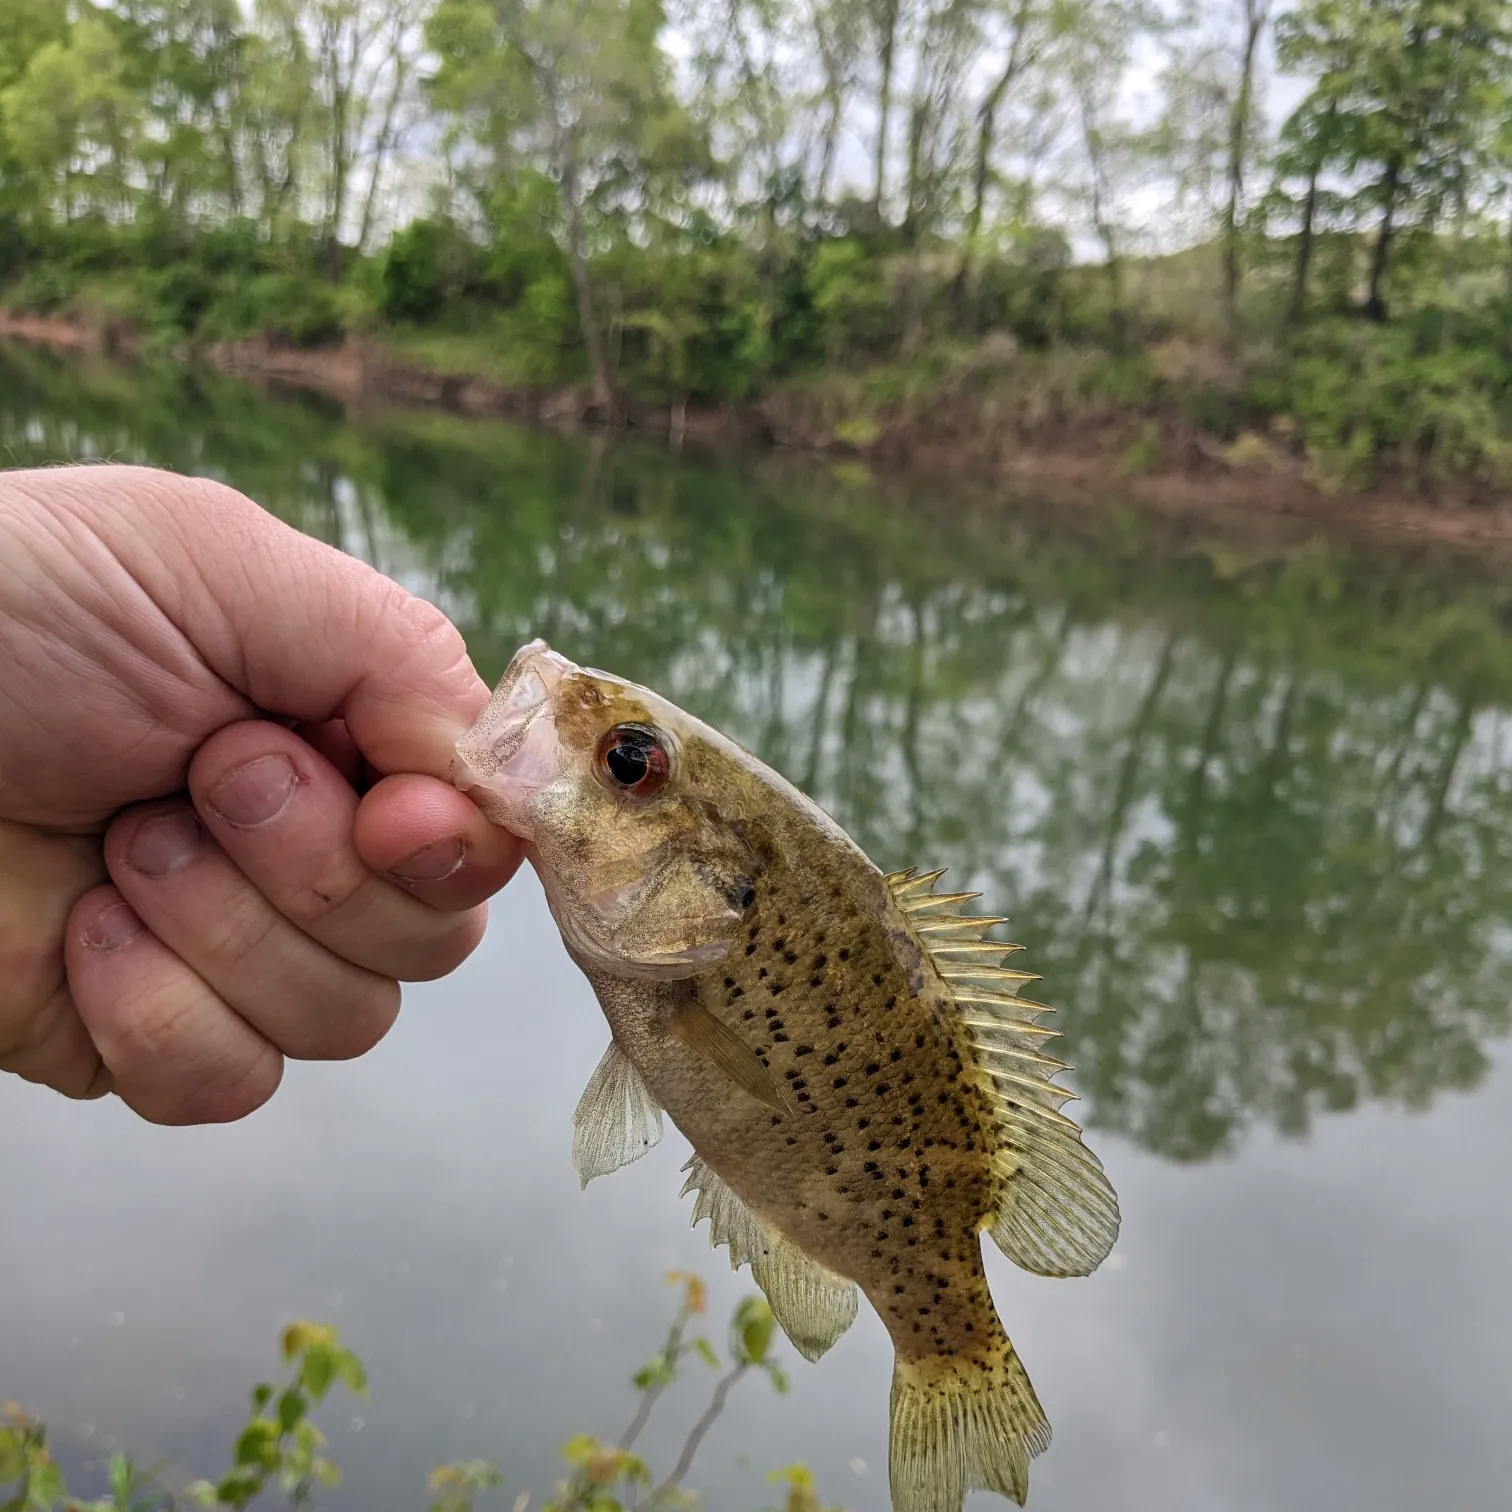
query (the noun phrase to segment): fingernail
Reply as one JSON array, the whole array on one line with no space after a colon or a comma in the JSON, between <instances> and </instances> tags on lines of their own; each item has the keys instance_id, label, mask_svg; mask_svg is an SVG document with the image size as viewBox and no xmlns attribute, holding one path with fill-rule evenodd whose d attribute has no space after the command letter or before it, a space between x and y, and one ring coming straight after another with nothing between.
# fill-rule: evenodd
<instances>
[{"instance_id":1,"label":"fingernail","mask_svg":"<svg viewBox=\"0 0 1512 1512\"><path fill-rule=\"evenodd\" d=\"M105 907L82 933L85 945L102 952L115 950L133 941L145 932L145 926L128 904L118 902Z\"/></svg>"},{"instance_id":2,"label":"fingernail","mask_svg":"<svg viewBox=\"0 0 1512 1512\"><path fill-rule=\"evenodd\" d=\"M133 869L144 876L155 878L165 877L179 870L189 862L202 847L205 833L197 818L191 812L176 810L149 819L138 828L127 849L126 860Z\"/></svg>"},{"instance_id":3,"label":"fingernail","mask_svg":"<svg viewBox=\"0 0 1512 1512\"><path fill-rule=\"evenodd\" d=\"M223 776L207 795L207 805L228 823L238 828L254 828L275 821L288 807L298 782L298 774L292 762L282 755L269 755L248 762Z\"/></svg>"},{"instance_id":4,"label":"fingernail","mask_svg":"<svg viewBox=\"0 0 1512 1512\"><path fill-rule=\"evenodd\" d=\"M433 844L418 850L393 867L390 874L400 880L415 882L427 882L443 880L459 870L465 859L466 849L462 840L455 839Z\"/></svg>"}]
</instances>

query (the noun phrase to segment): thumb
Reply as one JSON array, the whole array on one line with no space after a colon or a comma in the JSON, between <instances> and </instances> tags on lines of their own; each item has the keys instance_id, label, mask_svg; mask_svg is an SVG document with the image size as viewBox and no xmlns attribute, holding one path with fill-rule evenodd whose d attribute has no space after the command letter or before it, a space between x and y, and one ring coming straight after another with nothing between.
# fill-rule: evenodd
<instances>
[{"instance_id":1,"label":"thumb","mask_svg":"<svg viewBox=\"0 0 1512 1512\"><path fill-rule=\"evenodd\" d=\"M233 489L217 483L139 467L95 466L73 470L69 491L119 559L209 668L264 712L310 723L341 718L369 763L381 772L408 771L446 777L455 743L487 701L488 689L473 667L460 633L441 611L367 565L286 525Z\"/></svg>"}]
</instances>

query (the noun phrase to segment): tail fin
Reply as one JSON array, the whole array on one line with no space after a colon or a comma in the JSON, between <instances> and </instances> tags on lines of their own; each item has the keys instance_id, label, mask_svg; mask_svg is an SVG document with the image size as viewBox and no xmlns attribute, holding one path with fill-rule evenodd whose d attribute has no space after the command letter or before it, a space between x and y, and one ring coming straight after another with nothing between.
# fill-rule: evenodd
<instances>
[{"instance_id":1,"label":"tail fin","mask_svg":"<svg viewBox=\"0 0 1512 1512\"><path fill-rule=\"evenodd\" d=\"M901 1354L896 1357L891 1396L890 1477L894 1512L960 1512L968 1490L996 1491L1022 1506L1027 1496L1030 1459L1048 1448L1051 1431L1022 1363L1005 1336L994 1359L986 1360L944 1356L911 1357Z\"/></svg>"}]
</instances>

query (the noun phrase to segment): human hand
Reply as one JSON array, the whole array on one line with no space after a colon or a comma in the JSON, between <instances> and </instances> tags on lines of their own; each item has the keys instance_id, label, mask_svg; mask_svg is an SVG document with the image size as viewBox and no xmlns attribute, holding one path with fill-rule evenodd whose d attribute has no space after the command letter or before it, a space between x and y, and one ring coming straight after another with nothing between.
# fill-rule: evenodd
<instances>
[{"instance_id":1,"label":"human hand","mask_svg":"<svg viewBox=\"0 0 1512 1512\"><path fill-rule=\"evenodd\" d=\"M482 937L486 900L518 867L520 846L445 780L454 746L488 698L457 630L436 610L372 569L287 527L226 486L141 468L89 466L0 474L0 1067L82 1099L113 1091L146 1119L164 1123L224 1122L252 1112L276 1090L285 1057L338 1060L367 1052L395 1021L401 980L430 980L458 966Z\"/></svg>"}]
</instances>

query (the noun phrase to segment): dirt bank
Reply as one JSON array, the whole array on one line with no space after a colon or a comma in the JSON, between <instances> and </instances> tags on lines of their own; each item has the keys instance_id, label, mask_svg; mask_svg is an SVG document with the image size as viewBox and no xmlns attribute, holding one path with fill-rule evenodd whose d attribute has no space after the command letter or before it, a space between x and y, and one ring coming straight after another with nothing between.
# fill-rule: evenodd
<instances>
[{"instance_id":1,"label":"dirt bank","mask_svg":"<svg viewBox=\"0 0 1512 1512\"><path fill-rule=\"evenodd\" d=\"M781 394L743 406L690 403L673 407L628 403L616 423L628 430L706 448L778 447L858 460L922 478L995 484L1074 507L1104 508L1128 501L1166 515L1218 522L1264 516L1345 531L1473 549L1512 548L1512 498L1422 500L1385 492L1327 492L1308 479L1299 465L1272 454L1231 461L1211 439L1198 435L1163 436L1154 461L1136 471L1127 468L1128 427L1073 425L1025 434L971 412L953 409L928 425L883 418L865 444L840 440L791 394ZM521 420L570 431L601 425L586 390L509 387L400 360L377 340L349 338L339 347L296 349L263 339L218 343L174 355L254 383L316 390L356 410L383 403L438 407L467 415ZM100 323L0 310L0 337L69 350L133 358L139 349L136 334L125 323Z\"/></svg>"}]
</instances>

